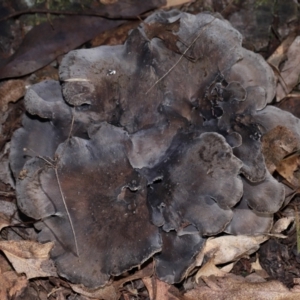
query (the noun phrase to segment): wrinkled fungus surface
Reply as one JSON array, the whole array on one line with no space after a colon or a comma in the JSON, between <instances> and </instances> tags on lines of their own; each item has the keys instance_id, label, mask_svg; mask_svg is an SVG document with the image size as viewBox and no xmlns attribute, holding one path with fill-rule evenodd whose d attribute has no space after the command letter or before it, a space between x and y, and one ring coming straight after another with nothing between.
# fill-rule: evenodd
<instances>
[{"instance_id":1,"label":"wrinkled fungus surface","mask_svg":"<svg viewBox=\"0 0 300 300\"><path fill-rule=\"evenodd\" d=\"M150 16L137 28L131 32L125 44L73 51L66 55L60 66L60 82L45 81L30 87L25 97L26 113L23 118L23 126L14 133L11 145L10 161L16 184L18 204L23 213L36 220L36 227L40 242L55 241L55 246L51 253L60 275L75 283L81 283L89 287L105 286L112 276L117 276L153 258L155 262L157 277L170 283L180 282L193 265L196 256L203 247L207 237L225 232L231 234L255 234L268 232L272 225L274 213L280 209L284 199L284 188L267 169L261 145L261 137L280 124L292 131L296 139L300 140L300 127L298 119L279 109L266 106L274 99L275 81L273 72L261 56L242 48L242 35L226 21L210 14L192 15L173 10L168 12L161 11Z\"/></svg>"}]
</instances>

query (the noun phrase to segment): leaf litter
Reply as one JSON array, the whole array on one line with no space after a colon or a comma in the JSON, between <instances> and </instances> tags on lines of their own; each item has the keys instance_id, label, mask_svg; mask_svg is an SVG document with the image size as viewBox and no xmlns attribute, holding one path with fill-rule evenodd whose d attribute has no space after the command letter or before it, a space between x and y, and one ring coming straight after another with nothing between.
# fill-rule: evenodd
<instances>
[{"instance_id":1,"label":"leaf litter","mask_svg":"<svg viewBox=\"0 0 300 300\"><path fill-rule=\"evenodd\" d=\"M221 299L235 299L234 297L240 296L244 288L243 297L248 296L247 300L251 296L255 297L259 296L259 299L269 299L266 292L272 289L273 293L271 299L296 299L297 294L292 294L293 292L288 290L284 286L277 282L273 282L262 284L250 285L247 281L243 282L240 277L238 278L225 277L225 279L221 279L207 278L203 281L206 288L197 289L197 287L193 290L184 294L184 299L209 299L205 297L217 299L221 294L221 289L225 290L225 298ZM25 270L28 271L27 278L33 278L41 276L55 276L55 272L48 266L49 270L39 273L41 266L48 258L50 248L48 245L46 250L31 250L36 247L29 243L25 244L12 242L12 243L3 244L1 248L4 253L7 253L10 258L16 266L21 265L21 268L15 267L18 273L26 273ZM175 297L173 293L170 294L169 290L173 287L151 276L151 272L147 274L137 271L136 276L128 275L128 281L135 280L142 278L149 293L151 299L170 299L171 296ZM6 275L0 278L9 278L9 284L3 285L8 287L10 297L20 292L26 286L27 282L24 276L19 280L20 276L12 271L10 276ZM224 253L220 255L219 262L223 259L224 263L236 260L243 256L247 256L256 251L260 240L269 237L254 237L253 243L232 255L226 260ZM103 296L103 294L99 294L87 293L86 296L91 297L107 299L116 299L116 294L113 294L120 288L114 288L114 291L109 292L115 297L109 296ZM221 243L210 251L215 254L210 258L209 262L215 266L214 260L218 261L218 256L214 257L218 250L225 245ZM84 295L84 292L75 286L75 290L80 294ZM31 269L30 264L32 262L33 273L29 273L28 268ZM11 285L12 282L17 282L20 281L20 283L16 285ZM295 163L290 163L291 167L295 169ZM153 292L154 286L156 286L157 291ZM156 281L156 283L149 283L150 278L153 282ZM290 178L287 176L282 176L286 179ZM162 298L156 298L158 294ZM235 298L239 300L244 298ZM232 245L236 245L233 241ZM237 247L241 247L239 243ZM122 282L119 286L123 286ZM127 296L123 296L125 300ZM283 160L283 164L285 164L284 159ZM291 175L293 172L289 171Z\"/></svg>"}]
</instances>

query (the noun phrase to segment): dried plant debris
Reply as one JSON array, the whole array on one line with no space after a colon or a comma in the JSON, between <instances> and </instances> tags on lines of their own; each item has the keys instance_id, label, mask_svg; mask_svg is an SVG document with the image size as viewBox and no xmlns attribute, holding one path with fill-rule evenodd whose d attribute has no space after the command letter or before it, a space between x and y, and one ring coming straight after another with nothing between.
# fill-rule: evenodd
<instances>
[{"instance_id":1,"label":"dried plant debris","mask_svg":"<svg viewBox=\"0 0 300 300\"><path fill-rule=\"evenodd\" d=\"M50 19L46 22L42 22L37 18L39 25L35 26L27 33L18 49L10 56L6 58L0 59L0 79L24 76L33 72L47 65L53 61L58 57L96 37L98 35L106 30L115 28L123 24L129 19L136 18L137 20L139 15L167 4L166 0L150 0L146 1L132 0L125 1L119 1L110 5L100 5L95 2L93 9L84 9L84 2L77 3L66 1L61 1L58 3L50 1L40 1L39 3L28 1L19 2L21 1L8 1L6 6L23 6L30 3L31 6L36 4L39 7L31 7L28 12L32 12L36 9L41 12L41 6L43 2L48 6L51 2L54 7L54 11L59 11L58 7L61 3L66 4L74 15L68 15L68 9L62 10L62 16ZM1 9L1 17L9 14L5 5ZM10 24L2 22L6 27L11 28ZM75 6L79 7L79 11L74 10ZM90 4L92 1L84 1ZM17 10L16 15L21 12ZM9 40L13 40L10 35ZM11 36L11 30L10 28L9 33ZM16 5L10 2L16 2Z\"/></svg>"},{"instance_id":2,"label":"dried plant debris","mask_svg":"<svg viewBox=\"0 0 300 300\"><path fill-rule=\"evenodd\" d=\"M150 16L137 28L132 30L125 44L72 51L63 59L60 69L60 82L48 80L29 87L25 99L26 113L23 118L23 126L14 133L11 145L10 161L16 184L18 206L24 214L34 219L40 242L55 242L50 255L56 264L58 274L72 282L94 288L109 285L110 279L136 267L153 257L158 278L172 284L182 281L196 264L196 257L204 246L207 238L223 232L235 235L262 235L270 231L273 221L273 214L279 210L284 200L284 186L274 179L266 166L261 138L268 135L272 137L270 132L279 125L290 131L297 144L300 140L300 124L297 118L279 109L266 106L275 96L275 77L271 68L260 56L242 48L242 35L225 20L207 13L193 15L173 10L158 12ZM278 158L270 155L267 160L268 166L276 166ZM272 147L267 143L265 149Z\"/></svg>"},{"instance_id":3,"label":"dried plant debris","mask_svg":"<svg viewBox=\"0 0 300 300\"><path fill-rule=\"evenodd\" d=\"M300 54L299 48L300 40L300 36L297 36L287 51L286 55L286 59L283 63L282 67L280 71L280 78L277 86L276 97L276 101L280 101L286 97L295 87L299 82L299 76L300 68L299 64Z\"/></svg>"}]
</instances>

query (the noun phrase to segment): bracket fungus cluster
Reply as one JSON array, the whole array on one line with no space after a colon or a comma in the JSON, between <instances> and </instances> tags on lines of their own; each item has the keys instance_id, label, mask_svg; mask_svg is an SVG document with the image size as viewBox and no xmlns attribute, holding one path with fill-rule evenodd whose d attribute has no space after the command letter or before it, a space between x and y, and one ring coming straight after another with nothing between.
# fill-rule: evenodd
<instances>
[{"instance_id":1,"label":"bracket fungus cluster","mask_svg":"<svg viewBox=\"0 0 300 300\"><path fill-rule=\"evenodd\" d=\"M195 15L173 10L158 12L150 16L137 28L131 32L125 44L118 46L103 46L93 49L75 50L66 55L60 66L60 82L48 80L31 86L25 97L26 113L23 118L23 126L14 133L11 145L10 161L16 184L18 206L24 214L36 220L39 242L56 241L51 254L60 275L75 283L81 283L88 287L104 286L112 276L117 276L154 257L157 277L170 283L181 282L208 237L223 232L230 234L255 234L268 232L272 225L274 213L279 210L284 200L284 186L275 180L266 166L261 145L261 137L284 120L286 126L292 128L295 136L300 139L299 121L290 114L266 105L274 99L275 81L273 72L261 56L243 48L241 34L222 18L206 13Z\"/></svg>"}]
</instances>

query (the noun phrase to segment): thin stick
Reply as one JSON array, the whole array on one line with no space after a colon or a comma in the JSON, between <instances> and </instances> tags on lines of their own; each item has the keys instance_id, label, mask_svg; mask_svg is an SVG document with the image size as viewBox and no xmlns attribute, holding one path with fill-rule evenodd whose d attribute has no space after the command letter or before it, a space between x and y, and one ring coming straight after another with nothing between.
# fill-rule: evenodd
<instances>
[{"instance_id":1,"label":"thin stick","mask_svg":"<svg viewBox=\"0 0 300 300\"><path fill-rule=\"evenodd\" d=\"M111 20L139 20L140 16L134 16L122 17L121 15L111 16L108 14L102 12L92 11L85 11L81 12L67 11L54 10L44 9L31 9L27 10L23 10L17 11L6 16L0 19L0 23L1 22L14 17L17 17L24 14L45 14L50 15L48 14L57 15L69 15L88 16L95 16Z\"/></svg>"},{"instance_id":2,"label":"thin stick","mask_svg":"<svg viewBox=\"0 0 300 300\"><path fill-rule=\"evenodd\" d=\"M73 128L74 124L75 116L74 118L74 114L72 111L72 117L70 129L67 140L68 142L70 140Z\"/></svg>"},{"instance_id":3,"label":"thin stick","mask_svg":"<svg viewBox=\"0 0 300 300\"><path fill-rule=\"evenodd\" d=\"M54 168L57 181L61 196L61 197L63 201L66 212L70 223L74 239L76 249L76 253L79 258L79 252L77 240L74 227L73 224L72 219L67 206L60 182L59 177L56 166L55 168Z\"/></svg>"},{"instance_id":4,"label":"thin stick","mask_svg":"<svg viewBox=\"0 0 300 300\"><path fill-rule=\"evenodd\" d=\"M200 32L182 54L175 64L161 77L147 90L146 95L161 81L177 66L185 55L199 38L203 32L206 27L212 23L215 19L215 16L212 20L206 24L202 27Z\"/></svg>"}]
</instances>

